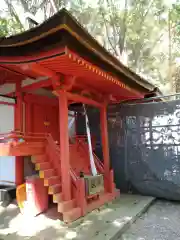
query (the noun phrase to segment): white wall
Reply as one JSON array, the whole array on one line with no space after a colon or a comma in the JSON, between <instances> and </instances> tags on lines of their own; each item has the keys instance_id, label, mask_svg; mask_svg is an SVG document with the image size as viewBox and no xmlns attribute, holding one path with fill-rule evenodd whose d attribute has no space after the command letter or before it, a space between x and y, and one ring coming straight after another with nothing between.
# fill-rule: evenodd
<instances>
[{"instance_id":1,"label":"white wall","mask_svg":"<svg viewBox=\"0 0 180 240\"><path fill-rule=\"evenodd\" d=\"M4 157L0 157L0 184L4 184L6 183L2 181L8 181L16 183L15 182L15 157L11 156L6 157L2 156ZM14 107L12 106L0 104L0 133L5 133L14 130ZM0 101L5 101L11 103L14 101L11 99L5 98L0 97Z\"/></svg>"}]
</instances>

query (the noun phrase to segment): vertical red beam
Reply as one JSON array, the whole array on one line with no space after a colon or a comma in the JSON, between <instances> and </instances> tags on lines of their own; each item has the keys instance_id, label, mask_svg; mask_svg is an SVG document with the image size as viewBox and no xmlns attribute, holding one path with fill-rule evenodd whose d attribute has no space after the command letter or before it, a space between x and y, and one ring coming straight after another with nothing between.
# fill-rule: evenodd
<instances>
[{"instance_id":1,"label":"vertical red beam","mask_svg":"<svg viewBox=\"0 0 180 240\"><path fill-rule=\"evenodd\" d=\"M69 143L68 124L68 104L67 93L64 91L60 91L59 94L59 114L60 134L60 155L61 169L62 187L62 191L64 198L66 201L71 199L71 188L70 169L69 149Z\"/></svg>"},{"instance_id":2,"label":"vertical red beam","mask_svg":"<svg viewBox=\"0 0 180 240\"><path fill-rule=\"evenodd\" d=\"M84 178L80 178L78 181L78 188L79 188L77 192L78 205L79 205L81 209L81 213L83 217L84 216L86 212L87 205L85 191L85 182Z\"/></svg>"},{"instance_id":3,"label":"vertical red beam","mask_svg":"<svg viewBox=\"0 0 180 240\"><path fill-rule=\"evenodd\" d=\"M75 114L75 137L77 134L77 129L78 131L77 126L77 112L73 113Z\"/></svg>"},{"instance_id":4,"label":"vertical red beam","mask_svg":"<svg viewBox=\"0 0 180 240\"><path fill-rule=\"evenodd\" d=\"M23 116L22 110L23 112L22 105L23 101L22 97L21 88L21 82L17 82L19 83L16 83L16 96L17 100L15 110L15 130L22 131L22 114Z\"/></svg>"},{"instance_id":5,"label":"vertical red beam","mask_svg":"<svg viewBox=\"0 0 180 240\"><path fill-rule=\"evenodd\" d=\"M22 121L23 113L22 104L23 102L21 90L21 82L17 82L19 83L16 83L16 92L17 102L15 108L15 130L22 131ZM24 179L24 161L23 157L17 156L15 160L15 179L16 185L19 185L23 183Z\"/></svg>"},{"instance_id":6,"label":"vertical red beam","mask_svg":"<svg viewBox=\"0 0 180 240\"><path fill-rule=\"evenodd\" d=\"M25 130L26 134L31 133L33 132L32 127L32 116L33 118L32 113L32 104L29 102L24 103L27 105L25 105L26 107L25 119L26 117L25 122Z\"/></svg>"},{"instance_id":7,"label":"vertical red beam","mask_svg":"<svg viewBox=\"0 0 180 240\"><path fill-rule=\"evenodd\" d=\"M109 151L108 134L107 117L107 108L108 107L104 106L100 108L100 117L101 133L103 157L104 163L104 168L105 180L104 178L105 183L105 187L109 192L111 188L111 183L109 182L110 174L110 164Z\"/></svg>"}]
</instances>

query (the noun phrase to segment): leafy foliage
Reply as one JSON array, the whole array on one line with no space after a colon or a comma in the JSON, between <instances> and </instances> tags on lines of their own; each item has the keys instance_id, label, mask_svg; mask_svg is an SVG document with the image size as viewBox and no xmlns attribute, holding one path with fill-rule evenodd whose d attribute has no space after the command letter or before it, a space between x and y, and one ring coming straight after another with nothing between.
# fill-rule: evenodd
<instances>
[{"instance_id":1,"label":"leafy foliage","mask_svg":"<svg viewBox=\"0 0 180 240\"><path fill-rule=\"evenodd\" d=\"M3 35L8 35L8 26L7 28L8 24L8 21L6 19L0 18L0 37L5 36Z\"/></svg>"}]
</instances>

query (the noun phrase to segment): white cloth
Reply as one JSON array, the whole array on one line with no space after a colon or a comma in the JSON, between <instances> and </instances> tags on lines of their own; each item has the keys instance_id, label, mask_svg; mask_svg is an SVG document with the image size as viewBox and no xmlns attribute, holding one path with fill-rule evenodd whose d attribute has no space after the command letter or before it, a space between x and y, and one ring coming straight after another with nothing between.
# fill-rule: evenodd
<instances>
[{"instance_id":1,"label":"white cloth","mask_svg":"<svg viewBox=\"0 0 180 240\"><path fill-rule=\"evenodd\" d=\"M93 176L96 176L97 174L97 172L94 160L92 148L91 137L89 125L89 122L88 117L86 113L85 105L83 104L85 115L86 128L88 143L89 151L90 161L91 171Z\"/></svg>"}]
</instances>

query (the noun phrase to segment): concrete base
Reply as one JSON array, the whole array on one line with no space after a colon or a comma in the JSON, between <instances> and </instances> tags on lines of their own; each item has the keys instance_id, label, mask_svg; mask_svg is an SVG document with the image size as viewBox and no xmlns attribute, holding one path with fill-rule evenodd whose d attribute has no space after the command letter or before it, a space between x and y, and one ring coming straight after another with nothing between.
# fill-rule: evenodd
<instances>
[{"instance_id":1,"label":"concrete base","mask_svg":"<svg viewBox=\"0 0 180 240\"><path fill-rule=\"evenodd\" d=\"M56 214L56 208L51 209L46 213L30 219L20 214L18 209L16 205L11 205L6 208L0 210L0 239L11 240L9 239L18 240L26 239L37 240L46 240L53 239L64 240L68 239L89 240L91 239L96 240L112 240L116 239L129 227L131 223L135 221L150 205L153 201L155 199L151 197L147 197L136 195L127 195L121 194L120 198L117 199L112 202L105 205L99 209L94 211L77 221L68 226L61 222Z\"/></svg>"},{"instance_id":2,"label":"concrete base","mask_svg":"<svg viewBox=\"0 0 180 240\"><path fill-rule=\"evenodd\" d=\"M105 228L98 233L96 237L93 237L94 240L115 240L119 238L130 226L130 225L138 219L142 214L142 213L146 212L149 207L153 202L156 199L152 197L147 197L136 195L126 195L122 194L120 198L115 201L110 205L109 204L109 209L113 211L107 216L108 221L104 222L104 226Z\"/></svg>"}]
</instances>

